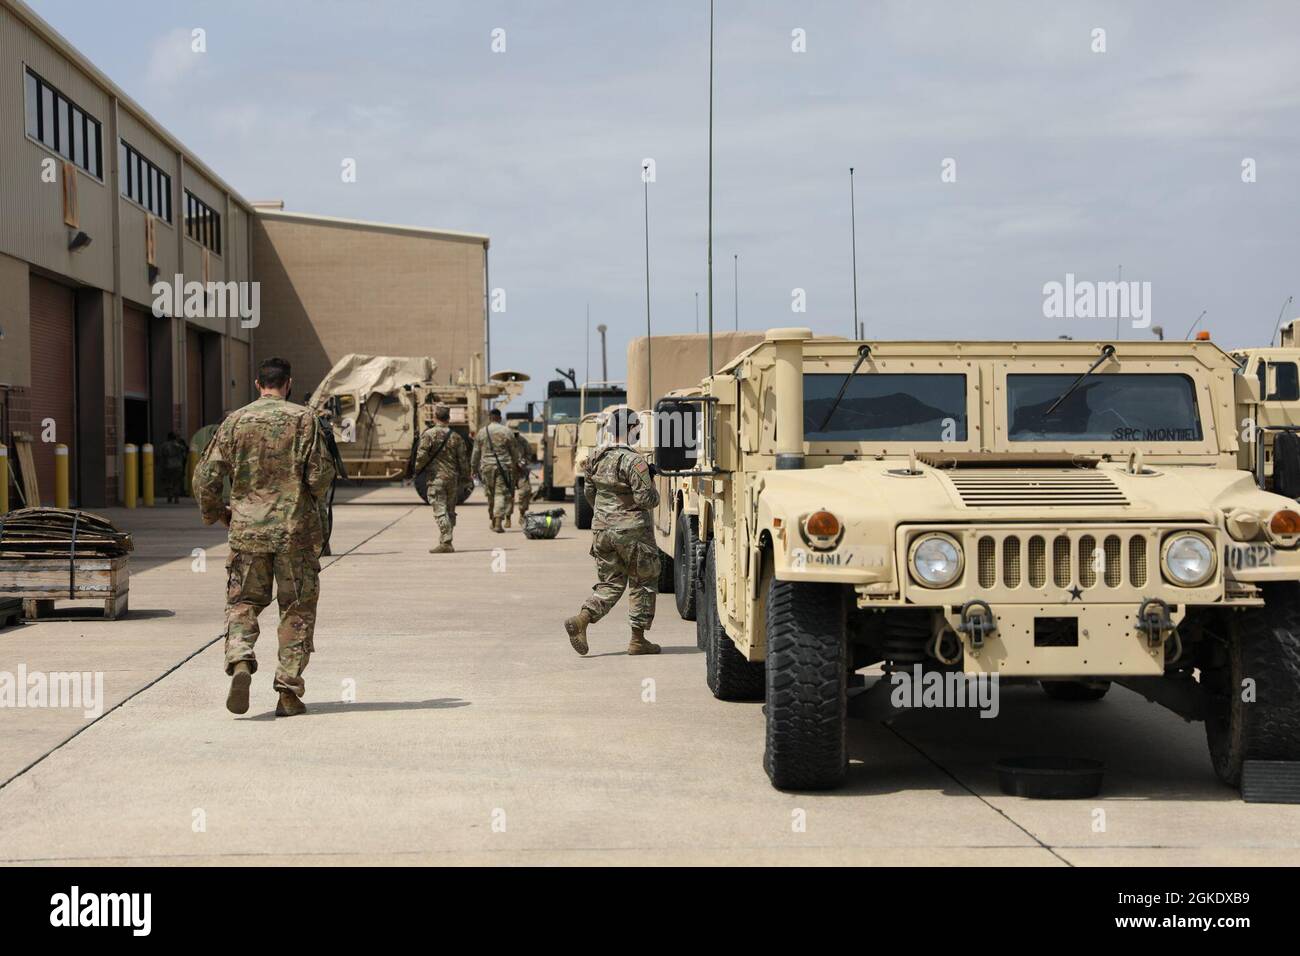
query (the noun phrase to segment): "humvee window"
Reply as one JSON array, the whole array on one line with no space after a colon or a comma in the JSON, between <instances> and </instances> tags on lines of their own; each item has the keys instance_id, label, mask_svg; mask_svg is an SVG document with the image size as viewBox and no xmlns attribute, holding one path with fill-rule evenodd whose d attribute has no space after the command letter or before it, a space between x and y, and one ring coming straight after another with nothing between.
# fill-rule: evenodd
<instances>
[{"instance_id":1,"label":"humvee window","mask_svg":"<svg viewBox=\"0 0 1300 956\"><path fill-rule=\"evenodd\" d=\"M829 422L822 424L845 381L844 374L808 373L804 375L804 419L805 439L809 441L962 442L967 438L967 395L965 375L940 373L860 373L850 379L846 390Z\"/></svg>"},{"instance_id":2,"label":"humvee window","mask_svg":"<svg viewBox=\"0 0 1300 956\"><path fill-rule=\"evenodd\" d=\"M1261 387L1261 395L1268 401L1300 401L1300 377L1297 373L1297 365L1293 362L1265 362L1261 361L1258 368L1258 376ZM1268 371L1272 370L1274 380L1270 391Z\"/></svg>"},{"instance_id":3,"label":"humvee window","mask_svg":"<svg viewBox=\"0 0 1300 956\"><path fill-rule=\"evenodd\" d=\"M1198 442L1203 439L1193 380L1185 375L1140 373L1095 376L1085 381L1048 416L1046 411L1078 378L1073 374L1012 374L1007 377L1009 432L1010 441L1025 442L1050 440L1082 441Z\"/></svg>"}]
</instances>

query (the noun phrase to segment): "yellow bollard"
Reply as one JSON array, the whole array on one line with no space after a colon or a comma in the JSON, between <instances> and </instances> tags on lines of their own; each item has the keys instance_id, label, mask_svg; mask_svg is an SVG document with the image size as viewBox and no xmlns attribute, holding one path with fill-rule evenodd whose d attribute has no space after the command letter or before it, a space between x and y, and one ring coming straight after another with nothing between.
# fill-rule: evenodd
<instances>
[{"instance_id":1,"label":"yellow bollard","mask_svg":"<svg viewBox=\"0 0 1300 956\"><path fill-rule=\"evenodd\" d=\"M126 444L124 450L124 506L129 509L134 509L137 505L138 479L138 449L134 444Z\"/></svg>"},{"instance_id":2,"label":"yellow bollard","mask_svg":"<svg viewBox=\"0 0 1300 956\"><path fill-rule=\"evenodd\" d=\"M141 485L141 494L143 505L147 507L153 507L155 498L154 479L154 453L153 444L146 443L141 446L140 453Z\"/></svg>"},{"instance_id":3,"label":"yellow bollard","mask_svg":"<svg viewBox=\"0 0 1300 956\"><path fill-rule=\"evenodd\" d=\"M55 470L54 489L55 507L66 510L69 506L69 464L68 449L65 444L60 443L55 446Z\"/></svg>"},{"instance_id":4,"label":"yellow bollard","mask_svg":"<svg viewBox=\"0 0 1300 956\"><path fill-rule=\"evenodd\" d=\"M8 491L8 448L2 443L0 443L0 515L6 514L9 510Z\"/></svg>"}]
</instances>

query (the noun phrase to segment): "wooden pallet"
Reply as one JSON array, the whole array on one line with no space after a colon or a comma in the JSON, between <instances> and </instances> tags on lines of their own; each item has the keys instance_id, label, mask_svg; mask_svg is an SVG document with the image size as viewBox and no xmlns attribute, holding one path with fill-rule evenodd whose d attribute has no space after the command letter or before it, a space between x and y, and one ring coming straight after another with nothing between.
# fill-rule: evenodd
<instances>
[{"instance_id":1,"label":"wooden pallet","mask_svg":"<svg viewBox=\"0 0 1300 956\"><path fill-rule=\"evenodd\" d=\"M0 600L7 598L22 598L24 615L29 621L50 614L56 601L95 601L103 603L105 619L114 620L127 613L129 593L129 556L123 555L118 557L34 558L0 557Z\"/></svg>"}]
</instances>

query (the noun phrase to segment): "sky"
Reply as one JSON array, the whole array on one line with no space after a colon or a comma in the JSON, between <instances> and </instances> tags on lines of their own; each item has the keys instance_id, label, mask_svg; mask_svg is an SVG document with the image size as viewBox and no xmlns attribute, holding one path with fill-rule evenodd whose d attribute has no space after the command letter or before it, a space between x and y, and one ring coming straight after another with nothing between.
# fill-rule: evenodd
<instances>
[{"instance_id":1,"label":"sky","mask_svg":"<svg viewBox=\"0 0 1300 956\"><path fill-rule=\"evenodd\" d=\"M766 328L800 324L823 334L852 334L854 308L849 166L853 167L859 317L869 338L1115 338L1115 320L1045 316L1045 284L1076 280L1149 282L1150 322L1180 340L1198 318L1225 347L1267 344L1287 296L1300 295L1300 65L1300 4L1292 2L879 2L718 0L715 7L714 124L714 324L723 328ZM114 1L28 0L38 12L247 199L283 199L288 210L489 234L490 284L505 291L505 311L492 315L492 366L530 372L536 399L557 365L599 378L596 323L608 325L610 378L624 376L626 344L647 329L642 162L655 163L649 188L650 322L655 334L693 331L707 324L709 14L706 0L630 2L243 0ZM343 160L356 160L356 182L343 182ZM203 29L207 51L192 52L193 30ZM1120 337L1150 337L1125 320Z\"/></svg>"}]
</instances>

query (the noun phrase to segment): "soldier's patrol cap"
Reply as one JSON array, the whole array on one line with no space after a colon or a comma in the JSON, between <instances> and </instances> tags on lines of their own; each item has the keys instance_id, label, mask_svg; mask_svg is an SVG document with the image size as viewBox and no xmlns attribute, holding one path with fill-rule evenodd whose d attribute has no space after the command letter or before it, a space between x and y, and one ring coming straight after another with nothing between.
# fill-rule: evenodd
<instances>
[{"instance_id":1,"label":"soldier's patrol cap","mask_svg":"<svg viewBox=\"0 0 1300 956\"><path fill-rule=\"evenodd\" d=\"M439 403L434 406L433 413L436 420L443 421L448 421L450 417L450 411L448 405Z\"/></svg>"}]
</instances>

